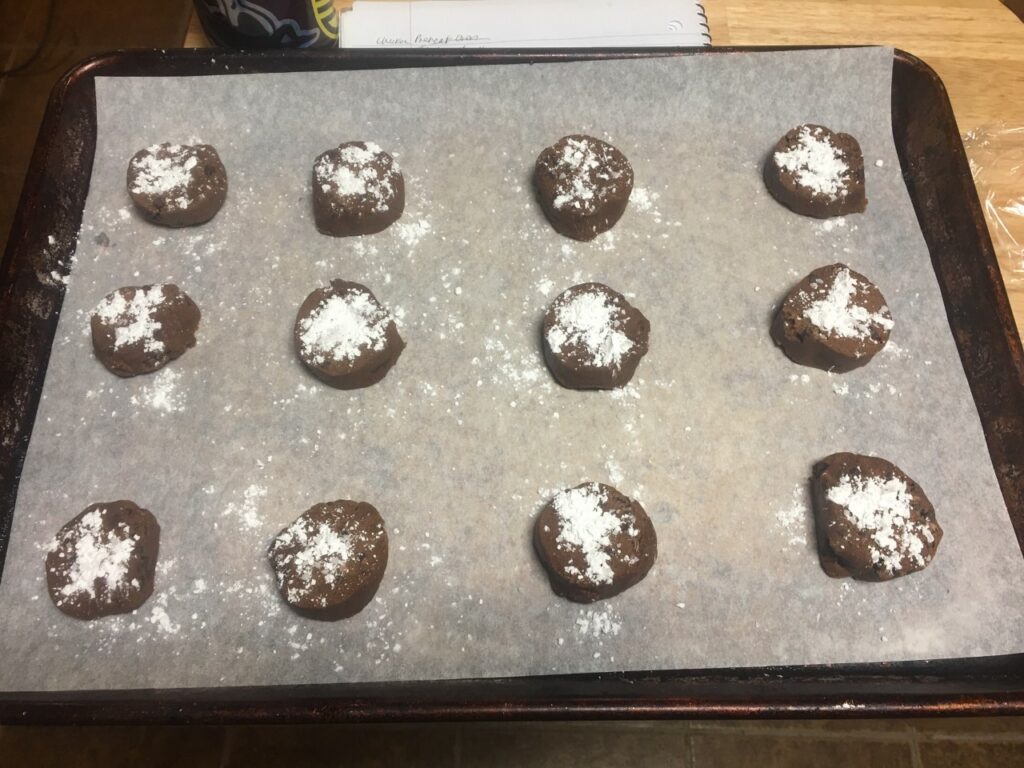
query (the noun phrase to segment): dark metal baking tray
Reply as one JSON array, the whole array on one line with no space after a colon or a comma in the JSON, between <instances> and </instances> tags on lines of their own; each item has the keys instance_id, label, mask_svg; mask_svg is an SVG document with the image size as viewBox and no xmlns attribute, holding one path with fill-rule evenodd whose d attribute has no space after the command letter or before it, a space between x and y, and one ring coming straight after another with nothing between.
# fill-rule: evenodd
<instances>
[{"instance_id":1,"label":"dark metal baking tray","mask_svg":"<svg viewBox=\"0 0 1024 768\"><path fill-rule=\"evenodd\" d=\"M603 718L754 717L1006 714L1024 712L1024 653L997 657L900 663L687 670L442 681L189 689L1 693L0 723L127 723L360 721ZM64 76L51 95L0 271L0 566L9 539L18 483L57 325L64 286L39 282L38 273L67 272L81 222L96 142L95 78L99 76L173 76L503 64L653 56L726 56L736 51L789 50L793 48L707 48L659 50L489 51L362 51L230 53L204 51L118 52L89 59ZM937 74L915 56L896 50L892 84L892 125L903 174L931 255L952 330L982 422L991 457L1018 540L1024 550L1024 355L947 94Z\"/></svg>"}]
</instances>

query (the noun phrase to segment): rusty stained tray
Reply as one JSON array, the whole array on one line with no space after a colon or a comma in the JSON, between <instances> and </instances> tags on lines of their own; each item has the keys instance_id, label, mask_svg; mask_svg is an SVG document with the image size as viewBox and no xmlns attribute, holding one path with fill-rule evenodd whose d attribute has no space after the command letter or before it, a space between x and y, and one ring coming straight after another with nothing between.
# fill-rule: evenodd
<instances>
[{"instance_id":1,"label":"rusty stained tray","mask_svg":"<svg viewBox=\"0 0 1024 768\"><path fill-rule=\"evenodd\" d=\"M688 670L439 681L186 689L0 693L0 721L7 723L185 723L611 718L760 717L1005 714L1024 713L1024 654L980 658L895 663ZM552 51L349 51L233 53L194 51L112 53L87 60L61 79L51 95L0 271L0 566L9 540L18 484L62 303L63 285L41 285L36 273L66 272L76 241L88 190L96 138L95 77L100 76L178 76L547 62L654 56L714 56L736 51L794 50L793 48L639 49ZM912 55L896 50L892 86L892 123L902 170L938 278L949 320L981 419L991 458L1018 540L1024 551L1024 355L948 97L937 73Z\"/></svg>"}]
</instances>

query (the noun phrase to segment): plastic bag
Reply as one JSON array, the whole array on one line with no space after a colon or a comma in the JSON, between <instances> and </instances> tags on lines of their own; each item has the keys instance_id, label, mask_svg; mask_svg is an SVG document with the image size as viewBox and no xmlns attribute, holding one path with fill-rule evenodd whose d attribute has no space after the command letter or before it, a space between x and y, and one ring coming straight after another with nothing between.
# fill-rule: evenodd
<instances>
[{"instance_id":1,"label":"plastic bag","mask_svg":"<svg viewBox=\"0 0 1024 768\"><path fill-rule=\"evenodd\" d=\"M998 257L1005 284L1017 286L1024 285L1024 127L1010 127L995 125L968 131L963 138L972 174L986 217L990 234Z\"/></svg>"}]
</instances>

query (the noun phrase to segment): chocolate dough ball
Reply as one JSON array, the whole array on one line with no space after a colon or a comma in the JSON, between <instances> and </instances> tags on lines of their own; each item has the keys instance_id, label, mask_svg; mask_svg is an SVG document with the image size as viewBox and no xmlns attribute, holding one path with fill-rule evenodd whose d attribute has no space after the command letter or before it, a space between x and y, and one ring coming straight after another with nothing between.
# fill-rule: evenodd
<instances>
[{"instance_id":1,"label":"chocolate dough ball","mask_svg":"<svg viewBox=\"0 0 1024 768\"><path fill-rule=\"evenodd\" d=\"M838 373L846 372L865 365L886 345L894 323L884 297L876 286L866 277L843 264L839 263L814 270L792 289L777 312L771 328L771 335L774 341L793 362Z\"/></svg>"},{"instance_id":2,"label":"chocolate dough ball","mask_svg":"<svg viewBox=\"0 0 1024 768\"><path fill-rule=\"evenodd\" d=\"M535 522L533 540L536 552L549 577L554 593L573 601L587 603L616 596L645 578L657 558L657 539L652 522L641 505L608 485L590 482L560 492L542 509Z\"/></svg>"},{"instance_id":3,"label":"chocolate dough ball","mask_svg":"<svg viewBox=\"0 0 1024 768\"><path fill-rule=\"evenodd\" d=\"M583 241L592 240L599 234L612 228L624 212L633 188L633 170L624 155L615 147L594 137L583 135L569 135L541 152L536 162L534 181L538 202L554 229L565 236Z\"/></svg>"},{"instance_id":4,"label":"chocolate dough ball","mask_svg":"<svg viewBox=\"0 0 1024 768\"><path fill-rule=\"evenodd\" d=\"M585 283L568 288L554 300L545 315L542 327L542 344L547 365L558 382L567 388L582 389L607 389L621 387L630 382L641 359L647 353L650 324L646 317L628 302L623 295L600 283Z\"/></svg>"},{"instance_id":5,"label":"chocolate dough ball","mask_svg":"<svg viewBox=\"0 0 1024 768\"><path fill-rule=\"evenodd\" d=\"M314 505L280 533L272 543L269 553L280 593L292 609L309 618L331 621L347 618L357 613L370 602L382 581L388 558L388 540L383 519L373 506L365 502L339 500Z\"/></svg>"},{"instance_id":6,"label":"chocolate dough ball","mask_svg":"<svg viewBox=\"0 0 1024 768\"><path fill-rule=\"evenodd\" d=\"M763 174L766 187L775 199L796 213L817 218L828 218L864 211L867 205L863 156L857 139L847 134L834 132L824 126L805 124L793 129L785 134L774 147L765 164Z\"/></svg>"},{"instance_id":7,"label":"chocolate dough ball","mask_svg":"<svg viewBox=\"0 0 1024 768\"><path fill-rule=\"evenodd\" d=\"M197 342L195 336L200 320L200 311L188 295L173 284L122 287L106 296L91 315L91 330L95 356L112 372L124 378L157 371L170 361L179 357Z\"/></svg>"},{"instance_id":8,"label":"chocolate dough ball","mask_svg":"<svg viewBox=\"0 0 1024 768\"><path fill-rule=\"evenodd\" d=\"M353 389L369 386L381 380L395 363L405 346L390 312L379 303L371 291L363 285L336 279L327 287L314 290L300 306L294 329L294 337L300 359L313 374L328 385L341 389Z\"/></svg>"},{"instance_id":9,"label":"chocolate dough ball","mask_svg":"<svg viewBox=\"0 0 1024 768\"><path fill-rule=\"evenodd\" d=\"M375 143L357 141L345 143L320 155L315 162L313 173L313 198L315 223L321 233L334 236L366 235L382 231L400 218L403 212L405 199L404 180L398 165L391 156Z\"/></svg>"},{"instance_id":10,"label":"chocolate dough ball","mask_svg":"<svg viewBox=\"0 0 1024 768\"><path fill-rule=\"evenodd\" d=\"M835 453L817 463L813 469L813 497L820 562L823 569L829 576L839 578L848 576L858 580L885 581L918 571L926 567L934 556L943 534L936 520L934 508L920 486L899 468L885 459L849 453Z\"/></svg>"},{"instance_id":11,"label":"chocolate dough ball","mask_svg":"<svg viewBox=\"0 0 1024 768\"><path fill-rule=\"evenodd\" d=\"M165 143L148 147L136 153L130 161L127 173L128 191L139 213L149 222L170 227L181 227L201 224L213 218L225 201L227 192L227 178L226 171L215 148L207 144L183 145Z\"/></svg>"},{"instance_id":12,"label":"chocolate dough ball","mask_svg":"<svg viewBox=\"0 0 1024 768\"><path fill-rule=\"evenodd\" d=\"M52 601L62 612L79 619L93 619L113 614L128 613L140 607L152 595L159 547L160 528L154 516L131 501L121 500L91 505L60 529L47 555L45 567L48 591Z\"/></svg>"}]
</instances>

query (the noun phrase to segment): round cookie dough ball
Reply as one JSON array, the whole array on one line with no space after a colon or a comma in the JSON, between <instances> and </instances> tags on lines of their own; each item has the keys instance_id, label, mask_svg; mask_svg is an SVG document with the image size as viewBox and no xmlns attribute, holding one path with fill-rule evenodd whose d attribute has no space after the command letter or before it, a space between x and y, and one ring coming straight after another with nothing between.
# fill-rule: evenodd
<instances>
[{"instance_id":1,"label":"round cookie dough ball","mask_svg":"<svg viewBox=\"0 0 1024 768\"><path fill-rule=\"evenodd\" d=\"M353 616L370 602L382 581L388 559L388 540L383 519L373 506L365 502L340 500L314 505L280 533L272 543L269 553L280 593L291 608L309 618L331 621Z\"/></svg>"},{"instance_id":2,"label":"round cookie dough ball","mask_svg":"<svg viewBox=\"0 0 1024 768\"><path fill-rule=\"evenodd\" d=\"M334 236L366 235L382 231L400 218L403 212L405 199L404 180L398 165L390 155L373 142L354 141L345 143L320 155L315 162L313 172L313 201L315 223L321 233Z\"/></svg>"},{"instance_id":3,"label":"round cookie dough ball","mask_svg":"<svg viewBox=\"0 0 1024 768\"><path fill-rule=\"evenodd\" d=\"M353 389L369 386L381 380L395 363L405 346L390 312L378 302L373 293L363 285L336 279L327 287L312 291L300 307L294 329L295 342L300 359L314 375L328 385L341 389Z\"/></svg>"},{"instance_id":4,"label":"round cookie dough ball","mask_svg":"<svg viewBox=\"0 0 1024 768\"><path fill-rule=\"evenodd\" d=\"M159 284L154 285L122 287L106 296L91 315L91 331L95 356L112 372L124 378L157 371L170 361L179 357L197 342L195 336L200 320L200 311L188 295L174 284Z\"/></svg>"},{"instance_id":5,"label":"round cookie dough ball","mask_svg":"<svg viewBox=\"0 0 1024 768\"><path fill-rule=\"evenodd\" d=\"M113 614L128 613L140 607L152 595L159 547L160 528L154 516L131 501L121 500L91 505L60 529L46 557L46 579L50 598L61 611L76 618L93 619Z\"/></svg>"},{"instance_id":6,"label":"round cookie dough ball","mask_svg":"<svg viewBox=\"0 0 1024 768\"><path fill-rule=\"evenodd\" d=\"M766 187L775 199L796 213L817 218L828 218L864 211L867 205L863 156L856 138L844 133L836 133L825 127L807 123L793 129L785 134L774 147L765 164L763 174Z\"/></svg>"},{"instance_id":7,"label":"round cookie dough ball","mask_svg":"<svg viewBox=\"0 0 1024 768\"><path fill-rule=\"evenodd\" d=\"M583 241L592 240L599 234L612 228L624 212L633 188L633 171L626 157L615 147L594 137L576 134L565 137L541 152L536 162L534 182L538 202L554 229L565 236Z\"/></svg>"},{"instance_id":8,"label":"round cookie dough ball","mask_svg":"<svg viewBox=\"0 0 1024 768\"><path fill-rule=\"evenodd\" d=\"M215 148L207 144L185 145L164 143L142 149L131 158L127 173L128 191L139 213L152 223L170 227L181 227L201 224L213 218L225 202L227 191L227 178L226 171Z\"/></svg>"},{"instance_id":9,"label":"round cookie dough ball","mask_svg":"<svg viewBox=\"0 0 1024 768\"><path fill-rule=\"evenodd\" d=\"M777 313L771 327L771 335L774 341L791 360L799 364L839 373L846 372L866 365L887 343L894 322L883 295L869 279L840 263L815 269L790 291Z\"/></svg>"},{"instance_id":10,"label":"round cookie dough ball","mask_svg":"<svg viewBox=\"0 0 1024 768\"><path fill-rule=\"evenodd\" d=\"M813 469L813 497L820 562L824 571L831 577L848 577L868 581L885 581L921 570L931 562L943 535L931 503L920 486L895 465L884 459L849 453L836 453L820 461Z\"/></svg>"},{"instance_id":11,"label":"round cookie dough ball","mask_svg":"<svg viewBox=\"0 0 1024 768\"><path fill-rule=\"evenodd\" d=\"M560 492L542 509L535 522L533 540L535 549L542 564L547 571L554 592L570 600L587 603L615 596L641 581L647 574L657 558L657 539L652 522L641 505L608 485L590 482Z\"/></svg>"},{"instance_id":12,"label":"round cookie dough ball","mask_svg":"<svg viewBox=\"0 0 1024 768\"><path fill-rule=\"evenodd\" d=\"M547 365L558 382L567 388L580 389L608 389L622 387L630 381L641 359L648 352L650 324L646 317L626 300L624 296L605 285L591 282L573 286L562 293L553 301L544 317L542 328L542 344Z\"/></svg>"}]
</instances>

